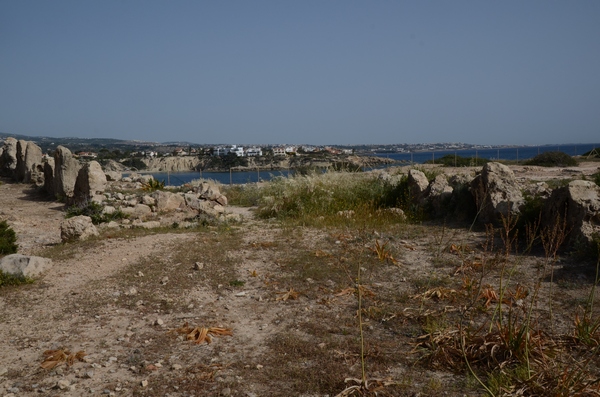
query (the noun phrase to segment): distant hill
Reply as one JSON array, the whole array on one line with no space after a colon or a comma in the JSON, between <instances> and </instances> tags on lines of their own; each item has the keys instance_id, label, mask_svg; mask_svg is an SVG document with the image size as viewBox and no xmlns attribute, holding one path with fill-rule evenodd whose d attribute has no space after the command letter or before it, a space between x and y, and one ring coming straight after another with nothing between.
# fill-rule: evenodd
<instances>
[{"instance_id":1,"label":"distant hill","mask_svg":"<svg viewBox=\"0 0 600 397\"><path fill-rule=\"evenodd\" d=\"M16 134L11 134L0 132L0 139L4 139L8 137L12 137L16 139L23 140L32 141L41 147L43 152L53 151L56 147L61 145L66 147L75 152L82 151L98 151L103 148L111 150L118 149L124 151L129 151L150 149L159 146L170 146L168 145L155 142L139 141L102 138L52 137L29 136Z\"/></svg>"}]
</instances>

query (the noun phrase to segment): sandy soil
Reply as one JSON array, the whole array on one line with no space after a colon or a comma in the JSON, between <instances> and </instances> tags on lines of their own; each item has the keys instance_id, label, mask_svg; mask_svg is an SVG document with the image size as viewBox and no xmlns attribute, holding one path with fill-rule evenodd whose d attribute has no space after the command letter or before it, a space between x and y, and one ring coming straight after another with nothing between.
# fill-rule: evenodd
<instances>
[{"instance_id":1,"label":"sandy soil","mask_svg":"<svg viewBox=\"0 0 600 397\"><path fill-rule=\"evenodd\" d=\"M211 240L212 233L183 232L125 236L106 236L89 244L79 245L55 259L51 271L32 285L4 288L0 295L0 396L56 395L65 396L96 395L144 395L147 390L154 387L154 395L189 396L191 392L180 392L178 386L158 393L161 381L191 373L193 368L215 368L211 375L212 383L196 395L271 395L270 385L252 381L252 371L261 371L268 338L287 330L301 332L299 323L310 313L317 313L335 324L338 314L347 307L331 308L306 297L292 301L279 299L289 286L272 281L267 275L276 273L281 266L275 256L286 254L268 251L268 242L294 231L282 231L253 219L247 209L233 209L246 217L238 248L231 258L237 278L246 281L242 287L235 288L225 284L207 288L203 282L202 269L194 270L195 261L209 267L217 265L201 256L181 263L172 253L173 247L204 244L207 250L216 250L227 241ZM3 183L0 187L0 218L7 220L18 236L19 253L43 255L61 247L59 225L64 216L62 204L40 200L28 186ZM397 281L406 281L405 275L430 275L424 265L433 236L421 235L409 241L401 240L397 245L405 248L402 262L406 264L404 273L395 275ZM216 338L212 344L195 345L180 341L166 331L180 327L185 321L195 324L206 322L204 326L232 328L235 336ZM585 163L577 168L512 167L518 178L536 181L593 174L599 170L598 163ZM40 368L44 350L61 348L86 352L85 362L77 362L71 367L62 365L50 371ZM308 229L303 236L318 245L328 243L331 237ZM187 286L176 303L169 302L177 283ZM328 281L332 286L327 299L342 301L333 279ZM159 260L171 266L161 273L148 264ZM410 369L390 368L388 375L400 376ZM383 288L393 280L387 279L378 284ZM340 244L341 237L332 241L332 246ZM448 382L452 382L452 375L445 375ZM197 281L186 285L188 279Z\"/></svg>"}]
</instances>

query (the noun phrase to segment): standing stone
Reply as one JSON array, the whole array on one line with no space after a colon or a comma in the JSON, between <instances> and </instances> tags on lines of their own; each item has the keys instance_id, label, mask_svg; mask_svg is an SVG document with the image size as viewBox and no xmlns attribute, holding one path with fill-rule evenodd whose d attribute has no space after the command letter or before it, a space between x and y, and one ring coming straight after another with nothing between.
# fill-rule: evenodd
<instances>
[{"instance_id":1,"label":"standing stone","mask_svg":"<svg viewBox=\"0 0 600 397\"><path fill-rule=\"evenodd\" d=\"M519 209L524 203L524 199L513 172L505 165L494 162L490 162L483 166L481 174L476 177L471 184L471 192L480 211L479 220L484 223L496 223L500 221L501 216L516 215L520 213Z\"/></svg>"},{"instance_id":2,"label":"standing stone","mask_svg":"<svg viewBox=\"0 0 600 397\"><path fill-rule=\"evenodd\" d=\"M48 157L44 163L44 169L43 167L44 177L44 183L43 187L46 192L53 197L57 196L56 195L55 190L54 176L55 172L55 165L54 158Z\"/></svg>"},{"instance_id":3,"label":"standing stone","mask_svg":"<svg viewBox=\"0 0 600 397\"><path fill-rule=\"evenodd\" d=\"M11 137L7 137L5 141L3 147L2 154L0 157L0 175L7 177L14 178L16 177L15 173L17 165L17 140Z\"/></svg>"},{"instance_id":4,"label":"standing stone","mask_svg":"<svg viewBox=\"0 0 600 397\"><path fill-rule=\"evenodd\" d=\"M415 204L422 204L424 200L426 192L429 186L429 182L427 178L423 172L415 169L410 169L408 175L408 179L409 193L411 201Z\"/></svg>"},{"instance_id":5,"label":"standing stone","mask_svg":"<svg viewBox=\"0 0 600 397\"><path fill-rule=\"evenodd\" d=\"M565 243L572 245L578 243L593 249L594 238L600 236L600 188L594 183L590 181L578 180L574 180L564 187L555 189L546 203L543 210L542 223L542 228L550 228L566 226L567 237Z\"/></svg>"},{"instance_id":6,"label":"standing stone","mask_svg":"<svg viewBox=\"0 0 600 397\"><path fill-rule=\"evenodd\" d=\"M58 146L54 154L55 167L54 182L54 187L55 195L60 199L67 199L73 197L74 189L79 170L81 166L78 160L74 158L70 150L62 146Z\"/></svg>"},{"instance_id":7,"label":"standing stone","mask_svg":"<svg viewBox=\"0 0 600 397\"><path fill-rule=\"evenodd\" d=\"M42 151L40 147L33 142L22 140L17 141L17 153L16 158L17 162L16 169L16 180L19 182L28 183L37 180L36 185L41 178L43 181Z\"/></svg>"},{"instance_id":8,"label":"standing stone","mask_svg":"<svg viewBox=\"0 0 600 397\"><path fill-rule=\"evenodd\" d=\"M80 204L85 203L92 199L94 196L103 194L107 184L107 180L100 164L96 161L91 161L85 164L79 171L74 188L73 197L68 201L72 204Z\"/></svg>"}]
</instances>

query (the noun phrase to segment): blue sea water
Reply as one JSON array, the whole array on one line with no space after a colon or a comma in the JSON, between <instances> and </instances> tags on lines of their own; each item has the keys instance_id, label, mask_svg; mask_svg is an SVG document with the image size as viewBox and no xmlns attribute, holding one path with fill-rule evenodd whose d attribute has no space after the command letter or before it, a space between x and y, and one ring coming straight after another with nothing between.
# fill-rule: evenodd
<instances>
[{"instance_id":1,"label":"blue sea water","mask_svg":"<svg viewBox=\"0 0 600 397\"><path fill-rule=\"evenodd\" d=\"M175 186L180 186L193 180L204 179L209 179L217 181L223 184L236 184L255 183L258 181L268 181L275 177L280 176L288 177L289 170L282 170L280 171L247 171L225 172L173 172L169 173L163 172L154 172L150 173L156 180L163 181L168 185Z\"/></svg>"},{"instance_id":2,"label":"blue sea water","mask_svg":"<svg viewBox=\"0 0 600 397\"><path fill-rule=\"evenodd\" d=\"M409 163L423 163L429 160L438 159L445 155L452 154L468 158L473 157L491 159L512 160L525 160L547 151L562 151L571 155L580 155L596 147L600 147L600 143L596 144L585 144L554 146L535 146L492 149L466 150L454 150L427 152L403 153L377 154L375 155ZM294 171L283 170L279 171L259 171L213 172L177 172L173 173L159 172L150 173L156 180L163 181L168 185L179 186L197 179L211 179L224 184L236 184L255 183L259 181L270 181L273 177L282 176L286 177Z\"/></svg>"},{"instance_id":3,"label":"blue sea water","mask_svg":"<svg viewBox=\"0 0 600 397\"><path fill-rule=\"evenodd\" d=\"M382 157L386 157L392 159L409 163L423 163L427 161L438 159L446 155L455 155L468 158L483 158L493 160L510 160L523 161L531 158L541 153L549 151L561 151L573 156L580 155L591 150L596 147L600 147L600 143L595 144L556 145L535 146L513 147L508 148L468 150L451 150L405 153L392 153L388 154L378 153L376 155Z\"/></svg>"}]
</instances>

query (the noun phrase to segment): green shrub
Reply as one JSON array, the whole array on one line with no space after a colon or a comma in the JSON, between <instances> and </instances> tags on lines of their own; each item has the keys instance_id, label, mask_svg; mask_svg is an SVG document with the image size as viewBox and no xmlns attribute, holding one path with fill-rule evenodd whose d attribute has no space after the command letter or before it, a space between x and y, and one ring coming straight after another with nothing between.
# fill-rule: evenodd
<instances>
[{"instance_id":1,"label":"green shrub","mask_svg":"<svg viewBox=\"0 0 600 397\"><path fill-rule=\"evenodd\" d=\"M574 158L563 152L557 151L548 151L540 154L528 160L523 164L528 165L532 165L548 167L557 167L576 166L578 163Z\"/></svg>"},{"instance_id":2,"label":"green shrub","mask_svg":"<svg viewBox=\"0 0 600 397\"><path fill-rule=\"evenodd\" d=\"M592 158L599 158L600 156L600 147L597 147L593 149L583 154L582 153L582 157L586 157L587 158L588 156Z\"/></svg>"},{"instance_id":3,"label":"green shrub","mask_svg":"<svg viewBox=\"0 0 600 397\"><path fill-rule=\"evenodd\" d=\"M127 215L120 210L115 211L114 213L110 214L103 213L103 208L104 208L101 204L91 201L78 205L72 206L67 209L65 217L67 218L84 215L84 216L88 216L92 219L92 223L96 225L102 223L106 223L115 220L120 219L127 218Z\"/></svg>"},{"instance_id":4,"label":"green shrub","mask_svg":"<svg viewBox=\"0 0 600 397\"><path fill-rule=\"evenodd\" d=\"M0 256L6 255L13 254L17 252L18 247L16 243L17 239L16 235L13 229L9 226L5 220L0 221Z\"/></svg>"},{"instance_id":5,"label":"green shrub","mask_svg":"<svg viewBox=\"0 0 600 397\"><path fill-rule=\"evenodd\" d=\"M464 157L452 154L448 154L438 159L433 160L429 160L424 163L429 164L440 164L447 167L463 167L478 166L482 166L489 162L489 159L470 157Z\"/></svg>"},{"instance_id":6,"label":"green shrub","mask_svg":"<svg viewBox=\"0 0 600 397\"><path fill-rule=\"evenodd\" d=\"M165 185L165 181L159 181L153 178L148 180L149 181L142 184L142 190L146 191L151 192L159 190L164 190Z\"/></svg>"}]
</instances>

